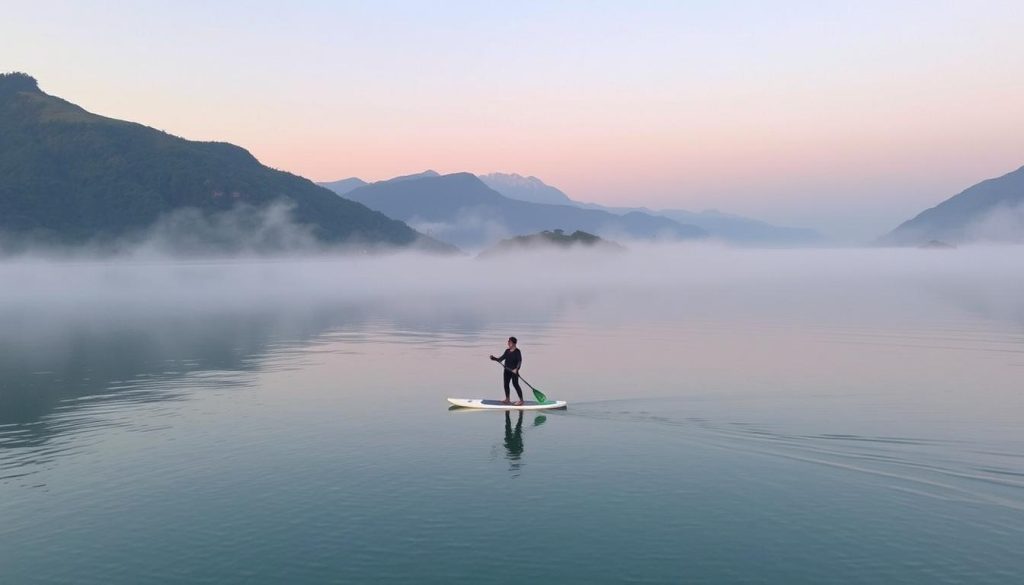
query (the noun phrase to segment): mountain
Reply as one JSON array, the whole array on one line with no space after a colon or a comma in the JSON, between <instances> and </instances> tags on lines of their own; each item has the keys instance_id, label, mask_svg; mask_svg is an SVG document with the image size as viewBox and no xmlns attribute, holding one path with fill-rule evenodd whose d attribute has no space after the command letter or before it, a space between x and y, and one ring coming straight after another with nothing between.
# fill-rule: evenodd
<instances>
[{"instance_id":1,"label":"mountain","mask_svg":"<svg viewBox=\"0 0 1024 585\"><path fill-rule=\"evenodd\" d=\"M245 149L226 143L189 141L140 124L103 117L40 90L35 79L22 73L0 74L0 229L9 240L73 244L139 237L170 216L174 218L172 234L194 238L183 225L189 221L204 222L211 245L220 248L233 246L216 227L233 226L241 233L259 233L262 210L285 209L287 214L271 231L274 238L287 239L289 229L319 243L336 244L351 242L405 246L417 245L440 251L451 249L364 205L342 198L304 178L263 166ZM238 211L238 218L228 221L223 218Z\"/></svg>"},{"instance_id":2,"label":"mountain","mask_svg":"<svg viewBox=\"0 0 1024 585\"><path fill-rule=\"evenodd\" d=\"M880 239L880 243L892 245L920 245L933 240L953 244L976 242L1024 242L1024 166L1001 177L986 180L973 186L908 220Z\"/></svg>"},{"instance_id":3,"label":"mountain","mask_svg":"<svg viewBox=\"0 0 1024 585\"><path fill-rule=\"evenodd\" d=\"M578 230L568 235L560 229L528 235L519 236L501 241L493 247L481 252L479 257L484 258L516 251L548 249L562 249L583 248L607 251L621 252L626 249L620 245L592 234Z\"/></svg>"},{"instance_id":4,"label":"mountain","mask_svg":"<svg viewBox=\"0 0 1024 585\"><path fill-rule=\"evenodd\" d=\"M420 173L406 175L394 177L386 181L395 182L418 179L422 178L431 177L437 177L441 175L435 171L431 170L427 170Z\"/></svg>"},{"instance_id":5,"label":"mountain","mask_svg":"<svg viewBox=\"0 0 1024 585\"><path fill-rule=\"evenodd\" d=\"M707 232L695 227L681 224L667 218L638 213L618 215L598 210L588 210L569 205L550 205L513 200L490 188L477 177L469 173L454 174L378 182L350 191L346 196L390 216L402 219L437 238L459 246L476 247L489 245L510 234L530 233L552 229L582 230L597 234L649 239L658 238L688 239L705 237Z\"/></svg>"},{"instance_id":6,"label":"mountain","mask_svg":"<svg viewBox=\"0 0 1024 585\"><path fill-rule=\"evenodd\" d=\"M357 188L371 184L361 179L356 177L352 177L336 181L317 183L318 185L328 189L339 195L344 195ZM416 179L426 177L434 177L441 176L436 171L428 170L424 172L394 177L385 181L390 181L395 182Z\"/></svg>"},{"instance_id":7,"label":"mountain","mask_svg":"<svg viewBox=\"0 0 1024 585\"><path fill-rule=\"evenodd\" d=\"M814 245L824 243L825 237L813 229L778 226L762 221L712 210L696 212L674 209L664 209L653 212L678 221L698 226L707 231L714 237L734 244L763 245Z\"/></svg>"},{"instance_id":8,"label":"mountain","mask_svg":"<svg viewBox=\"0 0 1024 585\"><path fill-rule=\"evenodd\" d=\"M491 173L478 176L486 185L507 197L518 200L536 203L564 205L574 205L575 203L562 191L546 184L536 177L524 177L517 174Z\"/></svg>"},{"instance_id":9,"label":"mountain","mask_svg":"<svg viewBox=\"0 0 1024 585\"><path fill-rule=\"evenodd\" d=\"M759 220L713 210L706 210L698 212L678 209L651 209L644 207L608 207L595 204L585 203L580 205L594 209L601 209L614 213L626 213L636 211L667 217L679 222L697 226L707 231L713 238L737 245L776 246L810 246L824 244L827 239L814 229L779 226Z\"/></svg>"},{"instance_id":10,"label":"mountain","mask_svg":"<svg viewBox=\"0 0 1024 585\"><path fill-rule=\"evenodd\" d=\"M343 195L356 188L367 185L367 181L354 177L331 182L319 183L317 184L330 190L339 195Z\"/></svg>"},{"instance_id":11,"label":"mountain","mask_svg":"<svg viewBox=\"0 0 1024 585\"><path fill-rule=\"evenodd\" d=\"M811 245L823 243L826 238L812 229L776 226L766 222L711 210L699 212L694 212L676 209L655 210L644 207L612 207L572 200L565 193L535 177L525 177L515 174L492 173L479 177L492 188L509 198L525 201L571 205L586 209L599 210L619 215L635 213L666 217L682 224L695 226L704 230L713 238L736 244L751 245Z\"/></svg>"}]
</instances>

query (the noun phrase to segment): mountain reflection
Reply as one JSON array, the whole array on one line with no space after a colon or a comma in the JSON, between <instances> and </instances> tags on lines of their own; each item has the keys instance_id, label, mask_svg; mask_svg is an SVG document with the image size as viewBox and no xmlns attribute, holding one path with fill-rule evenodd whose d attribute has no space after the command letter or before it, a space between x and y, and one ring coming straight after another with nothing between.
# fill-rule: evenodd
<instances>
[{"instance_id":1,"label":"mountain reflection","mask_svg":"<svg viewBox=\"0 0 1024 585\"><path fill-rule=\"evenodd\" d=\"M177 310L159 306L121 310L112 306L92 307L80 313L8 306L0 307L0 449L38 446L70 428L66 423L75 411L110 403L143 403L181 399L187 392L173 382L191 375L212 372L249 372L269 368L267 357L277 349L309 345L328 332L346 332L346 341L373 344L373 331L383 323L412 342L428 342L441 333L474 336L493 322L488 306L458 301L433 299L427 310L419 310L417 302L397 298L385 301L249 306L239 309L222 306ZM530 312L538 328L555 317L557 303ZM241 383L237 376L217 378L216 385L224 386ZM50 415L61 412L63 422Z\"/></svg>"}]
</instances>

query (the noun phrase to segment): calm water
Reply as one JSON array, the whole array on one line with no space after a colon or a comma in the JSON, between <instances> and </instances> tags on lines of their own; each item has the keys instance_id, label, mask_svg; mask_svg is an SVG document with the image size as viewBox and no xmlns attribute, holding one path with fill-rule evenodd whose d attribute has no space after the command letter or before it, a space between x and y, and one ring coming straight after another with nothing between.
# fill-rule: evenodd
<instances>
[{"instance_id":1,"label":"calm water","mask_svg":"<svg viewBox=\"0 0 1024 585\"><path fill-rule=\"evenodd\" d=\"M467 259L300 260L192 263L7 263L0 266L0 583L183 583L1012 583L1024 572L1024 249L1001 250L764 252L668 250L611 259L560 256L487 264ZM445 397L500 397L500 370L487 360L511 333L520 337L526 378L570 409L544 413L450 412Z\"/></svg>"}]
</instances>

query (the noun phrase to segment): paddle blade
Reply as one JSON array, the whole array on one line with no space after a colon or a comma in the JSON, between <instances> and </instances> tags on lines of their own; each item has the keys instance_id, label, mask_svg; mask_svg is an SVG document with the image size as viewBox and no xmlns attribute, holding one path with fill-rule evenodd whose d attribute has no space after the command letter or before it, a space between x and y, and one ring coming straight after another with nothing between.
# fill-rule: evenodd
<instances>
[{"instance_id":1,"label":"paddle blade","mask_svg":"<svg viewBox=\"0 0 1024 585\"><path fill-rule=\"evenodd\" d=\"M542 404L547 402L548 400L545 394L535 388L532 388L533 393L537 402Z\"/></svg>"}]
</instances>

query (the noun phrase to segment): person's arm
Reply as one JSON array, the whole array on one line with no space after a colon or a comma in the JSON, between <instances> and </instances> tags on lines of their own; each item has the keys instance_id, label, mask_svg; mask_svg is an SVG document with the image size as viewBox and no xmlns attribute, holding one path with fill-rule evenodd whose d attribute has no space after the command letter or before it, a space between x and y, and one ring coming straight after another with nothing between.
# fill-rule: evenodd
<instances>
[{"instance_id":1,"label":"person's arm","mask_svg":"<svg viewBox=\"0 0 1024 585\"><path fill-rule=\"evenodd\" d=\"M514 368L514 373L518 374L523 362L523 360L521 352L519 354L519 360L517 365L515 369Z\"/></svg>"},{"instance_id":2,"label":"person's arm","mask_svg":"<svg viewBox=\"0 0 1024 585\"><path fill-rule=\"evenodd\" d=\"M500 363L501 362L507 358L509 354L509 350L506 349L504 353L499 357L490 356L492 360L496 361Z\"/></svg>"}]
</instances>

